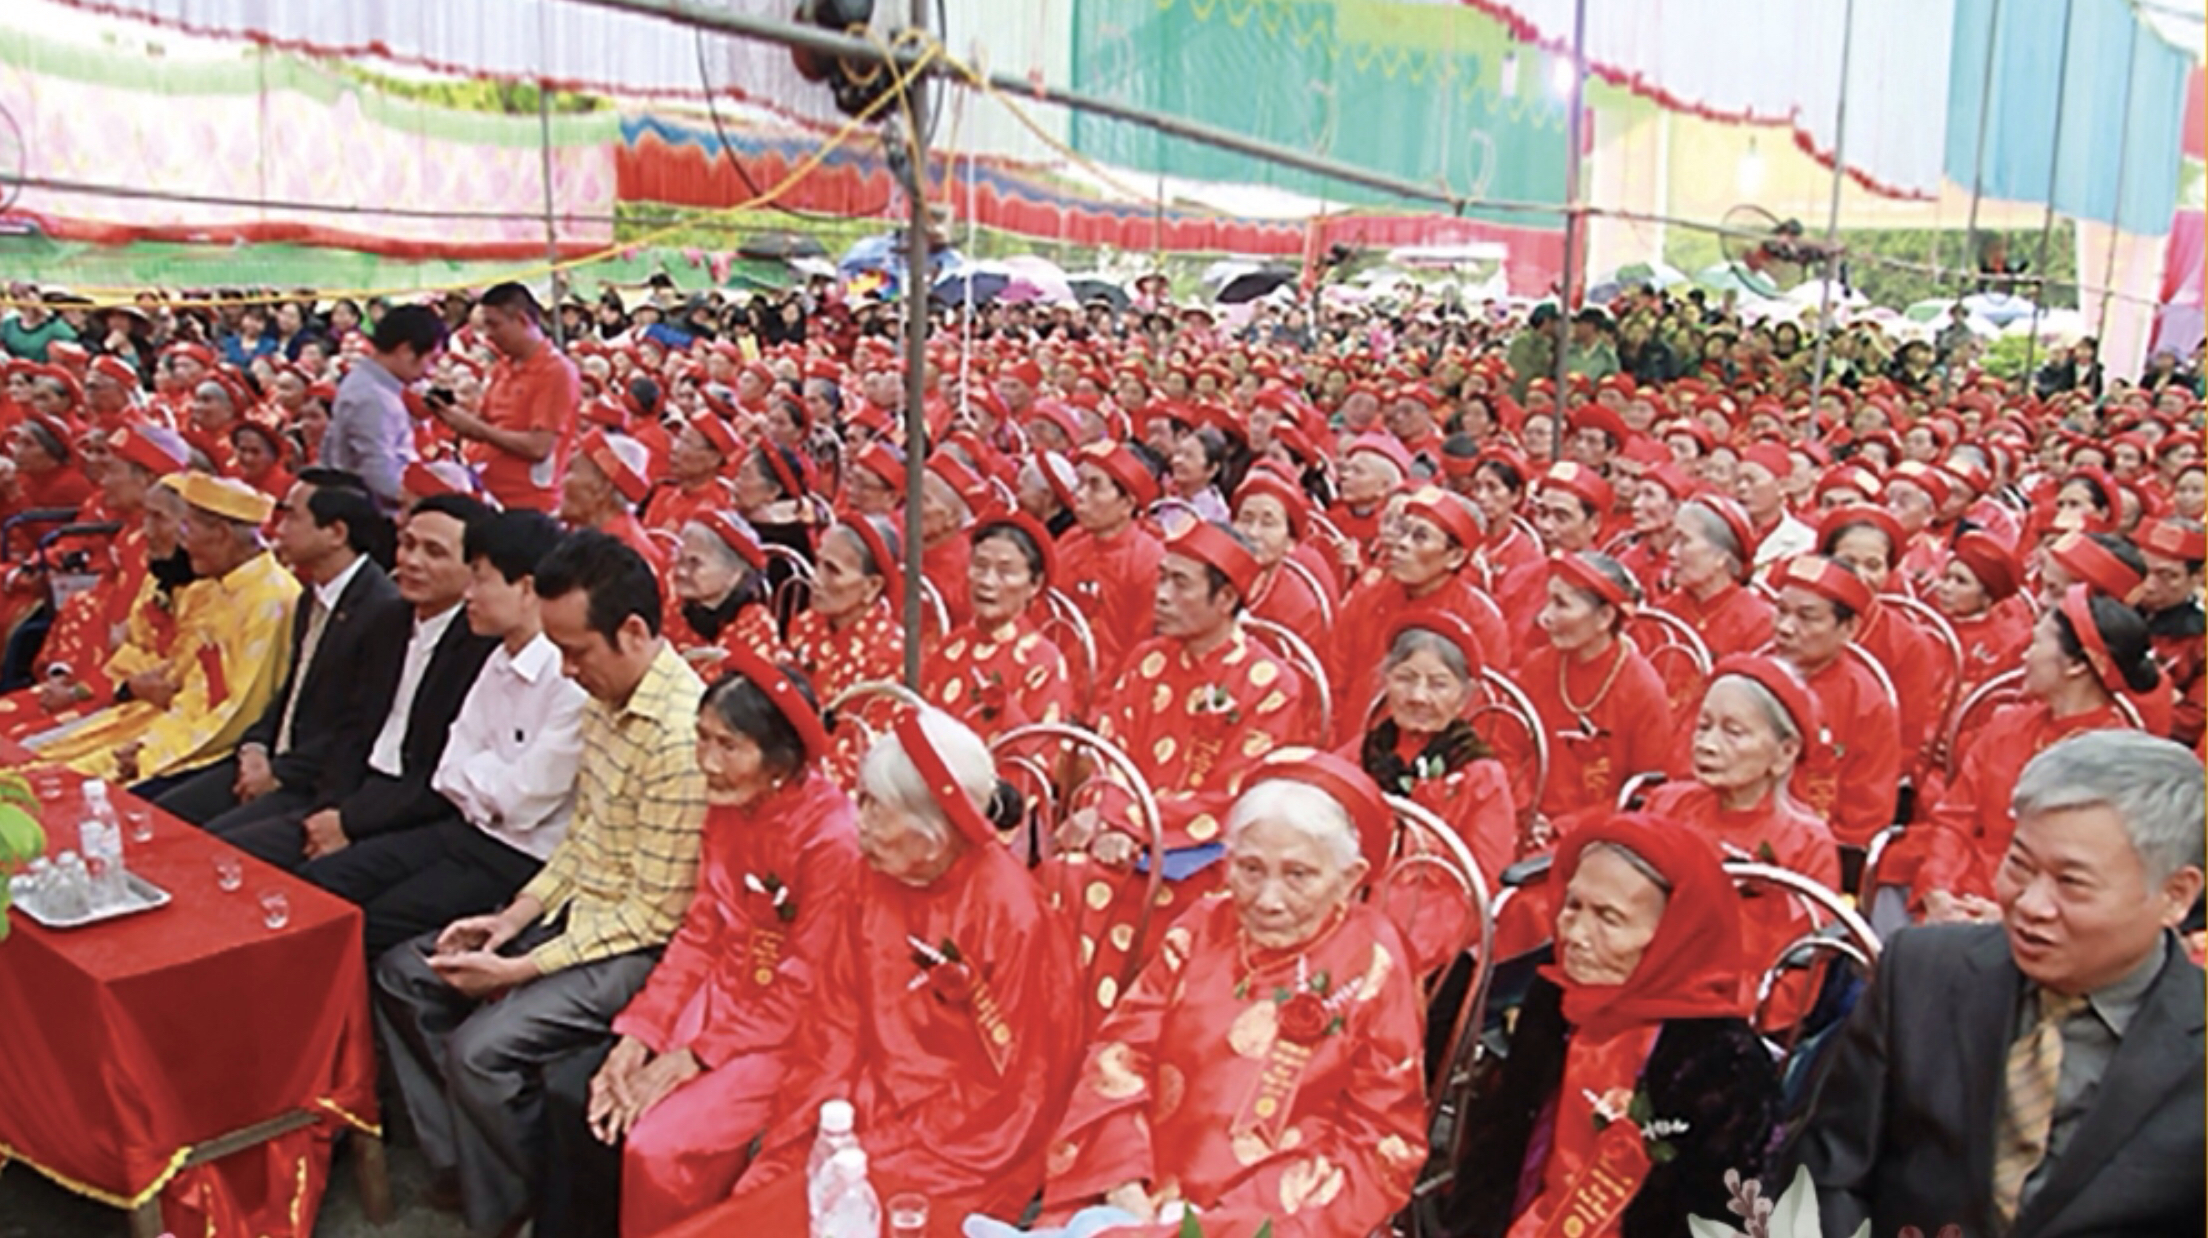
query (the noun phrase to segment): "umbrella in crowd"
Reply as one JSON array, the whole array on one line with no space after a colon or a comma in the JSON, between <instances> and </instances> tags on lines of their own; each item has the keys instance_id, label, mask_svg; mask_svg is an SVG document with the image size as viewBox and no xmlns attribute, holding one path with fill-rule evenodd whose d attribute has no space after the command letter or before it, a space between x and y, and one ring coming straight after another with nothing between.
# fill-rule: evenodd
<instances>
[{"instance_id":1,"label":"umbrella in crowd","mask_svg":"<svg viewBox=\"0 0 2208 1238\"><path fill-rule=\"evenodd\" d=\"M792 260L799 259L819 259L827 257L827 250L817 239L802 234L786 232L756 234L744 241L737 251L739 256L747 258Z\"/></svg>"},{"instance_id":2,"label":"umbrella in crowd","mask_svg":"<svg viewBox=\"0 0 2208 1238\"><path fill-rule=\"evenodd\" d=\"M1105 278L1093 276L1076 276L1069 279L1069 286L1075 298L1085 305L1100 301L1109 304L1115 312L1127 310L1131 303L1131 299L1125 290L1116 283Z\"/></svg>"},{"instance_id":3,"label":"umbrella in crowd","mask_svg":"<svg viewBox=\"0 0 2208 1238\"><path fill-rule=\"evenodd\" d=\"M1241 304L1259 299L1296 280L1300 273L1293 268L1277 267L1262 267L1237 274L1225 281L1214 298L1219 304Z\"/></svg>"},{"instance_id":4,"label":"umbrella in crowd","mask_svg":"<svg viewBox=\"0 0 2208 1238\"><path fill-rule=\"evenodd\" d=\"M1746 297L1777 298L1781 292L1774 281L1737 263L1719 262L1702 269L1694 275L1693 282L1698 286L1713 292L1735 292Z\"/></svg>"}]
</instances>

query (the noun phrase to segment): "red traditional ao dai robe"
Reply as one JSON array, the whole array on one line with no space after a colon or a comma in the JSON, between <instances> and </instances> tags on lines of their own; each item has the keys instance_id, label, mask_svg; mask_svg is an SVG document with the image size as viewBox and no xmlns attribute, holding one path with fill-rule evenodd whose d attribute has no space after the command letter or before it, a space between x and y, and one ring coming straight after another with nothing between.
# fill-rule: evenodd
<instances>
[{"instance_id":1,"label":"red traditional ao dai robe","mask_svg":"<svg viewBox=\"0 0 2208 1238\"><path fill-rule=\"evenodd\" d=\"M1655 787L1646 800L1644 811L1699 830L1716 841L1728 859L1746 859L1789 869L1838 892L1841 876L1837 846L1827 825L1785 797L1771 796L1753 808L1735 811L1724 808L1714 790L1693 781ZM1768 886L1743 890L1741 923L1746 970L1742 978L1744 1002L1754 1003L1760 974L1774 964L1791 944L1818 926L1804 902ZM1814 999L1809 973L1792 973L1776 989L1761 1025L1768 1029L1784 1028L1799 1020Z\"/></svg>"},{"instance_id":2,"label":"red traditional ao dai robe","mask_svg":"<svg viewBox=\"0 0 2208 1238\"><path fill-rule=\"evenodd\" d=\"M1336 697L1336 724L1332 744L1346 743L1363 734L1366 711L1380 690L1389 633L1398 617L1412 609L1444 610L1464 620L1479 640L1486 664L1500 668L1513 664L1514 644L1502 612L1461 573L1446 580L1429 593L1416 597L1400 582L1381 574L1353 589L1339 614L1329 666Z\"/></svg>"},{"instance_id":3,"label":"red traditional ao dai robe","mask_svg":"<svg viewBox=\"0 0 2208 1238\"><path fill-rule=\"evenodd\" d=\"M1154 597L1165 549L1156 536L1136 523L1108 538L1099 538L1083 529L1073 529L1060 541L1058 578L1071 584L1066 591L1087 618L1097 647L1097 682L1117 682L1131 648L1145 640L1154 628Z\"/></svg>"},{"instance_id":4,"label":"red traditional ao dai robe","mask_svg":"<svg viewBox=\"0 0 2208 1238\"><path fill-rule=\"evenodd\" d=\"M1562 654L1549 645L1534 651L1516 677L1548 733L1551 765L1539 807L1552 818L1589 809L1611 809L1626 781L1637 774L1668 769L1674 744L1668 696L1661 678L1631 641L1618 637L1606 650L1584 661Z\"/></svg>"},{"instance_id":5,"label":"red traditional ao dai robe","mask_svg":"<svg viewBox=\"0 0 2208 1238\"><path fill-rule=\"evenodd\" d=\"M1773 606L1765 597L1743 586L1728 582L1705 603L1684 590L1676 590L1660 597L1655 604L1690 625L1701 636L1714 662L1735 653L1753 653L1768 644L1773 635Z\"/></svg>"},{"instance_id":6,"label":"red traditional ao dai robe","mask_svg":"<svg viewBox=\"0 0 2208 1238\"><path fill-rule=\"evenodd\" d=\"M1893 818L1903 757L1897 712L1870 669L1845 652L1821 670L1805 676L1831 741L1804 761L1795 778L1795 789L1803 806L1829 824L1837 841L1846 846L1865 847Z\"/></svg>"},{"instance_id":7,"label":"red traditional ao dai robe","mask_svg":"<svg viewBox=\"0 0 2208 1238\"><path fill-rule=\"evenodd\" d=\"M901 680L903 658L903 630L888 602L880 601L839 629L813 609L799 614L791 626L788 643L791 658L807 676L824 710L846 689L861 682ZM827 768L838 784L848 789L855 787L857 770L868 745L859 726L847 717L836 729ZM885 728L889 710L886 700L869 703L860 713L877 732Z\"/></svg>"},{"instance_id":8,"label":"red traditional ao dai robe","mask_svg":"<svg viewBox=\"0 0 2208 1238\"><path fill-rule=\"evenodd\" d=\"M2023 769L2034 756L2061 739L2088 730L2128 729L2129 724L2112 704L2059 719L2044 702L2033 701L2001 708L1983 728L1962 761L1955 779L1923 825L1913 828L1894 843L1882 861L1881 884L1910 886L1912 907L1932 890L1992 897L1992 880L2016 827L2010 797Z\"/></svg>"},{"instance_id":9,"label":"red traditional ao dai robe","mask_svg":"<svg viewBox=\"0 0 2208 1238\"><path fill-rule=\"evenodd\" d=\"M726 1238L729 1234L798 1235L808 1232L805 1169L823 1100L843 1097L856 1107L855 1133L868 1154L870 1182L882 1200L910 1190L930 1197L930 1236L956 1238L967 1213L1017 1217L1042 1185L1046 1142L1058 1123L1078 1065L1080 1014L1064 1000L1065 981L1075 972L1072 952L1026 870L1001 846L972 847L932 884L914 888L863 867L834 934L759 1156L728 1200L667 1233L673 1238ZM951 941L969 970L970 988L921 972L908 937L936 946Z\"/></svg>"},{"instance_id":10,"label":"red traditional ao dai robe","mask_svg":"<svg viewBox=\"0 0 2208 1238\"><path fill-rule=\"evenodd\" d=\"M1220 887L1222 867L1217 861L1225 819L1247 772L1276 747L1310 741L1300 730L1303 688L1296 673L1237 627L1230 638L1201 658L1191 657L1181 641L1160 637L1133 650L1127 672L1101 711L1099 729L1144 771L1163 819L1163 847L1197 868L1162 885L1145 954L1155 951L1158 932L1187 903ZM1103 868L1079 854L1053 859L1038 875L1056 904L1074 915L1088 978L1085 990L1099 1009L1109 1009L1120 993L1146 888L1144 872ZM1099 807L1107 824L1145 840L1149 834L1129 795L1112 784Z\"/></svg>"},{"instance_id":11,"label":"red traditional ao dai robe","mask_svg":"<svg viewBox=\"0 0 2208 1238\"><path fill-rule=\"evenodd\" d=\"M614 1033L636 1037L658 1054L688 1048L706 1070L649 1109L625 1138L621 1202L624 1235L651 1235L724 1198L743 1170L750 1140L765 1127L787 1065L787 1048L815 999L814 989L861 870L852 804L825 775L810 769L799 782L775 791L749 810L717 805L707 811L696 894L679 929L644 987L613 1022Z\"/></svg>"},{"instance_id":12,"label":"red traditional ao dai robe","mask_svg":"<svg viewBox=\"0 0 2208 1238\"><path fill-rule=\"evenodd\" d=\"M1041 633L1031 619L1023 615L986 633L970 624L956 631L924 665L921 694L988 740L1004 732L1030 723L1066 721L1074 710L1074 691L1066 659L1055 643Z\"/></svg>"},{"instance_id":13,"label":"red traditional ao dai robe","mask_svg":"<svg viewBox=\"0 0 2208 1238\"><path fill-rule=\"evenodd\" d=\"M1302 946L1283 951L1257 950L1245 944L1234 904L1221 894L1199 903L1165 933L1160 951L1099 1030L1064 1122L1050 1144L1045 1216L1069 1214L1128 1181L1143 1181L1154 1198L1183 1199L1200 1209L1203 1232L1213 1238L1248 1238L1269 1223L1276 1238L1332 1238L1369 1233L1405 1205L1426 1150L1421 1060L1423 1000L1395 927L1373 907L1351 903L1339 919ZM1178 1225L1108 1230L1170 1236Z\"/></svg>"},{"instance_id":14,"label":"red traditional ao dai robe","mask_svg":"<svg viewBox=\"0 0 2208 1238\"><path fill-rule=\"evenodd\" d=\"M719 665L731 651L745 649L770 662L785 660L785 656L770 607L762 602L746 603L720 629L714 638L708 639L695 631L678 606L669 608L664 624L665 634L677 650L709 683L719 675Z\"/></svg>"},{"instance_id":15,"label":"red traditional ao dai robe","mask_svg":"<svg viewBox=\"0 0 2208 1238\"><path fill-rule=\"evenodd\" d=\"M1923 759L1944 716L1953 677L1949 656L1935 645L1936 638L1879 602L1861 616L1855 641L1880 662L1896 687L1903 772L1921 781Z\"/></svg>"}]
</instances>

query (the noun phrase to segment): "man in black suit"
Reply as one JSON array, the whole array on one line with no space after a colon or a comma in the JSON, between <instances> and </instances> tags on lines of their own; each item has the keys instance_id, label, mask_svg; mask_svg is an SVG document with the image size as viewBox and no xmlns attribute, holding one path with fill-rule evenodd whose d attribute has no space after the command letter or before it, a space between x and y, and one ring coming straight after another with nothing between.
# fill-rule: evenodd
<instances>
[{"instance_id":1,"label":"man in black suit","mask_svg":"<svg viewBox=\"0 0 2208 1238\"><path fill-rule=\"evenodd\" d=\"M278 510L277 553L307 584L294 616L289 673L262 716L248 729L235 755L197 773L159 796L158 805L185 820L224 834L263 819L309 812L335 804L357 788L375 734L389 707L407 634L409 608L396 587L368 553L388 539L388 525L357 478L345 472L312 468L304 470Z\"/></svg>"},{"instance_id":2,"label":"man in black suit","mask_svg":"<svg viewBox=\"0 0 2208 1238\"><path fill-rule=\"evenodd\" d=\"M399 596L413 609L411 626L396 667L388 707L372 737L356 787L335 804L277 814L253 813L253 804L218 819L208 827L251 854L288 869L340 852L356 841L429 825L449 812L448 802L429 787L457 713L497 640L472 633L463 613L471 573L463 552L468 531L490 517L489 509L473 498L439 494L413 504L398 535L394 576Z\"/></svg>"},{"instance_id":3,"label":"man in black suit","mask_svg":"<svg viewBox=\"0 0 2208 1238\"><path fill-rule=\"evenodd\" d=\"M2203 979L2170 929L2185 918L2203 887L2203 768L2188 749L2126 729L2080 733L2042 752L2024 769L2013 794L2016 829L1995 882L2001 922L1903 930L1886 946L1873 986L1851 1015L1795 1153L1819 1187L1824 1234L1850 1235L1867 1219L1880 1238L1912 1225L1927 1233L1957 1223L1968 1238L2066 1238L2202 1234L2204 1226Z\"/></svg>"}]
</instances>

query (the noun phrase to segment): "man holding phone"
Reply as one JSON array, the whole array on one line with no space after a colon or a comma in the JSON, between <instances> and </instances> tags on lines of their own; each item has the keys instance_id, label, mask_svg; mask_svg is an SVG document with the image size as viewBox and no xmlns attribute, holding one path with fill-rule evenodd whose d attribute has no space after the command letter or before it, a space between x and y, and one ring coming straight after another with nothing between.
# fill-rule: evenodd
<instances>
[{"instance_id":1,"label":"man holding phone","mask_svg":"<svg viewBox=\"0 0 2208 1238\"><path fill-rule=\"evenodd\" d=\"M486 290L477 307L481 333L500 354L477 415L450 401L430 401L431 412L466 443L483 445L468 457L479 464L484 489L504 508L553 512L558 506L561 477L575 443L581 396L578 369L543 335L539 305L526 287L509 281Z\"/></svg>"}]
</instances>

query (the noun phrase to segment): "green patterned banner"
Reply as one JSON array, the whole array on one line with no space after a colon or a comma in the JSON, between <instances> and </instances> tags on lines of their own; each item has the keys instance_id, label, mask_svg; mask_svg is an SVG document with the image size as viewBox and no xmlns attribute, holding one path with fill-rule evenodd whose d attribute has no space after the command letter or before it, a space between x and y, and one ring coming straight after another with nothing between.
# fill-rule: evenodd
<instances>
[{"instance_id":1,"label":"green patterned banner","mask_svg":"<svg viewBox=\"0 0 2208 1238\"><path fill-rule=\"evenodd\" d=\"M1465 196L1520 202L1562 202L1567 124L1565 105L1550 88L1550 57L1515 44L1502 24L1465 4L1372 0L1074 0L1072 67L1074 89L1211 125ZM1125 122L1076 113L1072 126L1074 148L1102 162L1196 180L1259 184L1367 206L1395 204L1388 196L1161 135ZM1561 227L1555 215L1495 214L1488 218L1524 226Z\"/></svg>"}]
</instances>

